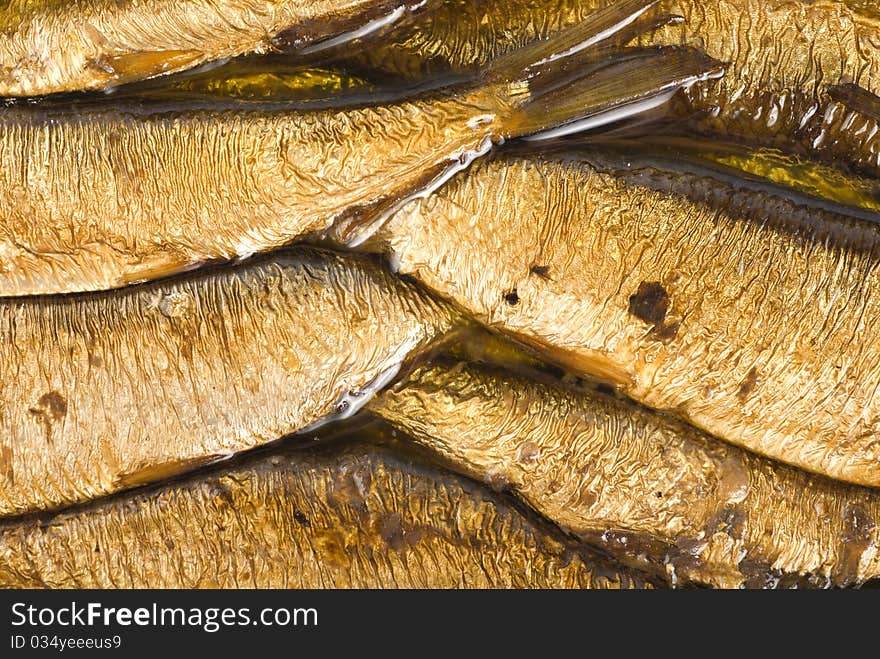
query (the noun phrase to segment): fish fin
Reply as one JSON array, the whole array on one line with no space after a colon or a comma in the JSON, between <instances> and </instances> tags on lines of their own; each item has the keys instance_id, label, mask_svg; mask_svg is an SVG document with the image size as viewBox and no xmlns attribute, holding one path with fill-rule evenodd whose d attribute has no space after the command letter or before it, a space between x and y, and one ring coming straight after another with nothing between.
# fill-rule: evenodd
<instances>
[{"instance_id":1,"label":"fish fin","mask_svg":"<svg viewBox=\"0 0 880 659\"><path fill-rule=\"evenodd\" d=\"M172 478L197 469L226 460L232 457L233 453L225 453L221 454L212 454L180 459L174 459L158 464L144 466L129 472L118 474L113 480L113 487L127 489L141 486L151 483Z\"/></svg>"},{"instance_id":2,"label":"fish fin","mask_svg":"<svg viewBox=\"0 0 880 659\"><path fill-rule=\"evenodd\" d=\"M598 128L653 109L666 102L680 89L723 74L723 66L700 51L687 47L657 47L618 50L614 55L577 67L575 59L528 81L528 90L517 111L512 114L505 124L505 138L524 137L531 140L546 139Z\"/></svg>"},{"instance_id":3,"label":"fish fin","mask_svg":"<svg viewBox=\"0 0 880 659\"><path fill-rule=\"evenodd\" d=\"M199 50L162 50L160 51L143 51L119 55L103 55L90 61L88 65L92 70L105 74L108 80L114 81L118 84L151 78L156 76L180 71L191 67L201 62L205 54Z\"/></svg>"},{"instance_id":4,"label":"fish fin","mask_svg":"<svg viewBox=\"0 0 880 659\"><path fill-rule=\"evenodd\" d=\"M826 91L832 100L845 106L849 109L876 121L880 121L880 97L865 89L852 83L836 85L827 86Z\"/></svg>"},{"instance_id":5,"label":"fish fin","mask_svg":"<svg viewBox=\"0 0 880 659\"><path fill-rule=\"evenodd\" d=\"M640 17L635 21L624 27L611 38L602 43L607 49L624 47L644 35L649 35L664 27L683 24L686 20L682 15L666 13L657 15L650 14Z\"/></svg>"},{"instance_id":6,"label":"fish fin","mask_svg":"<svg viewBox=\"0 0 880 659\"><path fill-rule=\"evenodd\" d=\"M540 75L551 63L589 49L608 40L635 22L660 0L621 0L591 13L580 22L572 26L557 32L547 39L538 40L497 58L482 70L480 76L485 82L514 82Z\"/></svg>"},{"instance_id":7,"label":"fish fin","mask_svg":"<svg viewBox=\"0 0 880 659\"><path fill-rule=\"evenodd\" d=\"M315 29L315 22L309 22L282 30L270 39L270 46L277 52L306 56L335 50L340 47L356 42L375 39L399 27L426 4L426 0L387 0L368 12L336 19L324 18L321 32L331 35L324 38L314 39L313 34L320 32ZM326 24L329 19L330 25Z\"/></svg>"}]
</instances>

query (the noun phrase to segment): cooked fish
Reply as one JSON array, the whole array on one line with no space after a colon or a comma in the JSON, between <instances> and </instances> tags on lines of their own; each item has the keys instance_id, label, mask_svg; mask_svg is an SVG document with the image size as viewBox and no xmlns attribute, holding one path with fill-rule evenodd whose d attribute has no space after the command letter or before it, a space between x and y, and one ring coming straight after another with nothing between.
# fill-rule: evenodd
<instances>
[{"instance_id":1,"label":"cooked fish","mask_svg":"<svg viewBox=\"0 0 880 659\"><path fill-rule=\"evenodd\" d=\"M683 423L594 391L581 391L461 365L451 368L439 365L419 368L407 381L382 393L370 405L370 409L436 452L447 464L500 490L510 490L537 511L569 531L632 564L665 573L673 584L693 582L723 587L770 586L801 581L815 585L848 585L880 576L880 491L840 483L779 464L713 439Z\"/></svg>"},{"instance_id":2,"label":"cooked fish","mask_svg":"<svg viewBox=\"0 0 880 659\"><path fill-rule=\"evenodd\" d=\"M490 66L478 88L440 96L357 108L294 111L284 106L273 110L199 109L180 111L137 109L51 109L15 106L0 113L0 198L7 200L0 208L0 297L100 290L176 273L205 261L240 257L286 244L306 234L319 233L336 222L351 236L359 222L409 194L425 194L502 139L562 125L576 131L584 119L591 125L666 98L672 90L717 71L717 65L697 53L678 49L620 54L602 68L577 73L581 78L559 88L561 56L586 45L644 8L645 0L629 0L551 39L510 54Z\"/></svg>"},{"instance_id":3,"label":"cooked fish","mask_svg":"<svg viewBox=\"0 0 880 659\"><path fill-rule=\"evenodd\" d=\"M446 331L455 323L454 314L369 260L341 258L327 253L302 249L226 270L99 295L0 301L0 438L0 516L60 507L172 476L254 446L267 443L326 418L350 415L410 357Z\"/></svg>"},{"instance_id":4,"label":"cooked fish","mask_svg":"<svg viewBox=\"0 0 880 659\"><path fill-rule=\"evenodd\" d=\"M876 175L880 170L880 29L880 12L876 3L847 0L802 1L780 0L662 0L642 18L643 26L657 28L633 41L642 44L673 43L690 45L727 64L723 78L688 88L675 107L682 116L696 115L691 127L708 136L745 139L761 145L793 149L866 168ZM378 68L413 77L464 70L537 38L546 38L556 31L578 22L604 0L509 0L503 3L483 3L466 0L443 0L394 31L382 44L358 51L351 59L367 68Z\"/></svg>"},{"instance_id":5,"label":"cooked fish","mask_svg":"<svg viewBox=\"0 0 880 659\"><path fill-rule=\"evenodd\" d=\"M315 3L292 0L188 0L182 3L170 0L148 0L144 2L119 2L115 0L88 0L72 2L53 0L8 0L0 5L0 32L5 36L0 44L0 96L30 96L69 91L104 89L239 55L315 47L313 42L336 36L335 42L361 35L401 18L419 2L379 0L323 0Z\"/></svg>"},{"instance_id":6,"label":"cooked fish","mask_svg":"<svg viewBox=\"0 0 880 659\"><path fill-rule=\"evenodd\" d=\"M645 588L652 582L583 549L541 520L529 518L501 497L470 481L383 448L357 445L347 449L262 456L225 471L201 474L145 492L117 497L44 519L28 519L0 525L0 588L55 588L453 588Z\"/></svg>"},{"instance_id":7,"label":"cooked fish","mask_svg":"<svg viewBox=\"0 0 880 659\"><path fill-rule=\"evenodd\" d=\"M387 250L394 265L486 323L544 351L567 369L605 380L646 406L672 412L713 435L756 452L831 477L868 485L880 485L880 341L880 236L876 225L780 196L743 187L737 181L656 168L627 154L586 152L568 157L496 160L456 179L430 197L407 205L383 227L372 246Z\"/></svg>"},{"instance_id":8,"label":"cooked fish","mask_svg":"<svg viewBox=\"0 0 880 659\"><path fill-rule=\"evenodd\" d=\"M821 2L792 2L785 0L721 0L710 5L692 0L676 0L668 9L685 17L679 25L663 27L650 38L673 43L678 32L679 42L705 48L708 54L727 63L727 77L687 91L687 110L702 111L698 129L714 136L723 135L820 155L868 169L875 176L880 170L880 142L877 121L849 96L834 91L844 86L854 86L858 96L874 99L868 105L880 113L880 24L877 5L846 0L825 0Z\"/></svg>"}]
</instances>

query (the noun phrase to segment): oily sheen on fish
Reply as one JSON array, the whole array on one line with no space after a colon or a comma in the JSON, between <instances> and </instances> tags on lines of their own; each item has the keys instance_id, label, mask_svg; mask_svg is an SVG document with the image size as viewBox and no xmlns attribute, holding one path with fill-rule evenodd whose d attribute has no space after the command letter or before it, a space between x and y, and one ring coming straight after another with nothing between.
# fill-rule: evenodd
<instances>
[{"instance_id":1,"label":"oily sheen on fish","mask_svg":"<svg viewBox=\"0 0 880 659\"><path fill-rule=\"evenodd\" d=\"M369 260L343 258L322 252L303 249L192 277L98 295L0 301L0 331L4 337L0 353L0 516L61 507L165 478L284 436L327 417L348 415L367 399L372 384L381 385L406 359L452 327L454 315Z\"/></svg>"},{"instance_id":2,"label":"oily sheen on fish","mask_svg":"<svg viewBox=\"0 0 880 659\"><path fill-rule=\"evenodd\" d=\"M378 238L401 273L410 274L481 320L540 349L570 370L607 381L640 403L676 414L714 436L764 455L834 478L875 486L880 485L880 352L873 334L880 325L880 239L876 225L705 176L644 166L628 168L626 155L595 153L554 158L505 158L475 168L426 200L411 203L389 221Z\"/></svg>"},{"instance_id":3,"label":"oily sheen on fish","mask_svg":"<svg viewBox=\"0 0 880 659\"><path fill-rule=\"evenodd\" d=\"M177 273L207 261L235 258L279 247L308 234L322 233L335 223L348 227L411 194L423 193L474 158L486 153L494 142L603 114L673 90L717 69L717 65L692 51L670 50L612 57L605 69L584 71L585 79L554 86L555 60L544 62L615 28L615 24L644 9L644 0L629 0L553 37L513 53L489 66L477 87L392 103L318 110L294 110L282 104L271 109L213 108L167 109L122 104L84 108L13 106L0 114L0 218L0 297L103 290Z\"/></svg>"},{"instance_id":4,"label":"oily sheen on fish","mask_svg":"<svg viewBox=\"0 0 880 659\"><path fill-rule=\"evenodd\" d=\"M20 520L0 527L0 586L7 588L645 588L652 584L643 577L583 550L552 527L523 514L501 496L449 472L396 454L389 449L359 445L319 452L298 452L254 458L229 470L202 474L149 491L120 496L41 520Z\"/></svg>"},{"instance_id":5,"label":"oily sheen on fish","mask_svg":"<svg viewBox=\"0 0 880 659\"><path fill-rule=\"evenodd\" d=\"M537 511L569 531L628 562L665 574L673 584L700 583L723 587L765 587L799 583L825 586L859 583L878 576L880 491L837 482L788 467L715 440L683 423L598 392L571 389L470 366L437 366L419 368L408 380L380 394L369 408L437 453L452 468L503 490L510 490Z\"/></svg>"},{"instance_id":6,"label":"oily sheen on fish","mask_svg":"<svg viewBox=\"0 0 880 659\"><path fill-rule=\"evenodd\" d=\"M324 0L305 2L298 0L154 0L121 3L115 0L8 0L0 5L0 96L32 96L60 92L102 89L193 67L205 63L249 53L263 53L307 46L315 41L346 31L400 18L408 9L407 3L382 0Z\"/></svg>"},{"instance_id":7,"label":"oily sheen on fish","mask_svg":"<svg viewBox=\"0 0 880 659\"><path fill-rule=\"evenodd\" d=\"M849 0L797 1L789 0L660 0L641 20L649 32L634 38L633 43L690 45L726 64L724 77L687 88L672 106L681 117L692 117L691 128L709 137L748 141L765 146L772 145L849 164L875 175L880 171L880 33L880 14L875 3ZM502 3L481 3L468 0L445 0L394 31L383 43L356 53L352 58L363 65L413 77L467 69L536 38L544 38L579 21L604 2L600 0L512 0Z\"/></svg>"}]
</instances>

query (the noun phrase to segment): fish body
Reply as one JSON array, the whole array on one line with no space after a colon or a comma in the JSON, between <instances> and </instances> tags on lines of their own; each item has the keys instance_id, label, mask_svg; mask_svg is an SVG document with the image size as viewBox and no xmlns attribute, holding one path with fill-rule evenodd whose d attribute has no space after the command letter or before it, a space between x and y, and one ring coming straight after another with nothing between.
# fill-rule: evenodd
<instances>
[{"instance_id":1,"label":"fish body","mask_svg":"<svg viewBox=\"0 0 880 659\"><path fill-rule=\"evenodd\" d=\"M562 57L589 57L590 43L646 10L651 0L627 0L545 40L526 46L487 65L475 86L390 103L297 110L283 103L271 109L214 108L150 109L137 106L51 108L12 106L0 114L0 197L8 201L0 209L0 297L103 290L173 274L209 261L244 257L331 229L356 236L360 222L384 213L410 195L424 195L502 140L564 126L576 130L580 119L598 120L649 100L662 100L679 87L717 73L717 65L694 51L678 49L612 55L602 68L580 71L561 88L553 75Z\"/></svg>"},{"instance_id":2,"label":"fish body","mask_svg":"<svg viewBox=\"0 0 880 659\"><path fill-rule=\"evenodd\" d=\"M647 588L653 581L584 550L547 524L523 514L502 497L463 478L384 448L355 444L347 448L259 456L225 471L200 474L160 487L98 502L47 518L18 520L0 527L0 583L5 588Z\"/></svg>"},{"instance_id":3,"label":"fish body","mask_svg":"<svg viewBox=\"0 0 880 659\"><path fill-rule=\"evenodd\" d=\"M880 323L880 235L876 225L719 179L635 164L625 154L596 152L549 158L505 158L476 167L426 200L407 205L385 225L376 240L402 274L411 275L482 322L539 349L566 369L608 382L641 404L675 414L722 440L829 477L872 486L880 486L880 340L873 335Z\"/></svg>"},{"instance_id":4,"label":"fish body","mask_svg":"<svg viewBox=\"0 0 880 659\"><path fill-rule=\"evenodd\" d=\"M642 45L673 44L693 46L725 64L725 76L686 88L670 107L678 122L684 119L695 132L711 139L743 140L763 146L775 146L854 167L876 177L880 168L880 14L875 3L834 0L796 2L789 0L661 0L642 18L649 29L631 41ZM579 21L602 4L601 0L511 0L502 4L449 0L439 3L393 33L386 42L350 56L354 63L416 78L468 70L526 42L547 37Z\"/></svg>"},{"instance_id":5,"label":"fish body","mask_svg":"<svg viewBox=\"0 0 880 659\"><path fill-rule=\"evenodd\" d=\"M717 441L683 423L605 394L534 381L470 366L434 366L418 368L408 379L378 396L369 408L429 448L454 469L515 495L547 518L624 561L665 575L673 585L695 583L728 588L809 584L819 586L856 584L879 576L880 491L843 484L782 465Z\"/></svg>"},{"instance_id":6,"label":"fish body","mask_svg":"<svg viewBox=\"0 0 880 659\"><path fill-rule=\"evenodd\" d=\"M500 108L491 94L447 100L402 102L396 105L310 112L210 109L176 112L101 110L40 112L29 108L9 108L0 117L0 188L8 201L0 211L2 267L0 271L0 295L10 296L103 290L177 273L208 261L242 257L283 245L307 234L321 232L346 213L356 214L422 185L456 158L480 149L497 128L496 118ZM488 125L479 130L469 127L475 116L486 116Z\"/></svg>"},{"instance_id":7,"label":"fish body","mask_svg":"<svg viewBox=\"0 0 880 659\"><path fill-rule=\"evenodd\" d=\"M880 172L880 123L880 13L875 5L839 0L816 2L792 2L788 0L721 0L712 4L678 0L667 8L685 18L680 24L663 27L648 38L704 48L709 55L727 63L727 76L686 91L683 113L697 112L696 130L704 135L720 136L793 150L850 166L875 176ZM840 92L841 86L855 86L861 104Z\"/></svg>"},{"instance_id":8,"label":"fish body","mask_svg":"<svg viewBox=\"0 0 880 659\"><path fill-rule=\"evenodd\" d=\"M408 359L454 325L454 315L370 260L346 259L323 252L303 249L229 269L98 295L0 301L0 331L4 338L0 360L0 515L8 516L62 507L170 477L309 427L323 419L349 416Z\"/></svg>"},{"instance_id":9,"label":"fish body","mask_svg":"<svg viewBox=\"0 0 880 659\"><path fill-rule=\"evenodd\" d=\"M264 53L303 47L346 30L367 26L375 20L400 18L407 9L405 2L394 3L383 0L320 0L312 3L295 0L222 0L211 2L199 0L154 0L123 2L100 0L65 2L57 0L10 0L0 5L0 33L5 34L0 46L0 96L34 96L60 92L103 89L249 53Z\"/></svg>"}]
</instances>

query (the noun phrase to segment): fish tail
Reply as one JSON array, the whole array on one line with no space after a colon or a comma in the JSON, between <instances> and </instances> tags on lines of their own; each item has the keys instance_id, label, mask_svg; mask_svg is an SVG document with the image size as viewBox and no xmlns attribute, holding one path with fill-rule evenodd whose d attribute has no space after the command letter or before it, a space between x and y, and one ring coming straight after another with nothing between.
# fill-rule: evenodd
<instances>
[{"instance_id":1,"label":"fish tail","mask_svg":"<svg viewBox=\"0 0 880 659\"><path fill-rule=\"evenodd\" d=\"M534 141L548 139L599 128L651 110L668 101L678 90L723 74L722 65L696 49L687 47L657 47L621 50L613 56L591 66L580 67L576 72L562 75L563 84L553 75L530 82L528 98L507 121L508 137L520 137Z\"/></svg>"},{"instance_id":2,"label":"fish tail","mask_svg":"<svg viewBox=\"0 0 880 659\"><path fill-rule=\"evenodd\" d=\"M640 30L648 31L677 17L641 18L658 0L622 0L597 11L578 24L557 33L551 38L533 43L497 59L486 68L480 76L486 83L506 85L506 93L514 109L504 123L501 136L505 138L532 136L546 138L586 130L622 119L665 102L679 89L722 74L723 66L696 49L681 47L623 48L620 40L637 38Z\"/></svg>"}]
</instances>

